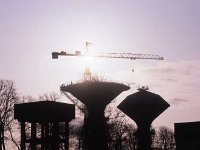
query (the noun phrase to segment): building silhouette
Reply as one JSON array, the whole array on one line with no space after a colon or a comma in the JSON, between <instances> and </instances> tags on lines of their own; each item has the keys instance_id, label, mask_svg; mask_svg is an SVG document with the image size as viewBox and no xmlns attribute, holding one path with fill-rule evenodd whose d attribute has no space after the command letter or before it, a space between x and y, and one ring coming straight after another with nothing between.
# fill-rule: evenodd
<instances>
[{"instance_id":1,"label":"building silhouette","mask_svg":"<svg viewBox=\"0 0 200 150\"><path fill-rule=\"evenodd\" d=\"M174 124L175 132L176 148L176 150L200 150L200 122L185 122L181 123L176 123Z\"/></svg>"},{"instance_id":2,"label":"building silhouette","mask_svg":"<svg viewBox=\"0 0 200 150\"><path fill-rule=\"evenodd\" d=\"M57 150L61 146L65 148L65 150L69 150L69 134L68 125L69 121L70 121L75 118L75 106L71 104L62 103L51 101L41 101L37 102L25 103L19 104L15 104L14 107L14 118L18 120L20 122L21 126L21 150L24 150L28 148L31 148L31 150L41 149L42 150ZM30 136L28 136L28 134L26 130L27 128L27 123L31 124Z\"/></svg>"}]
</instances>

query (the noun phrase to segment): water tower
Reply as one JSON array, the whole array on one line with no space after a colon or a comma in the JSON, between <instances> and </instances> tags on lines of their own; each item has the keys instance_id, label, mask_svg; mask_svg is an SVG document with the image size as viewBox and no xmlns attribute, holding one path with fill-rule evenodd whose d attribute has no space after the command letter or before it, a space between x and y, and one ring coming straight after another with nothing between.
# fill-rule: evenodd
<instances>
[{"instance_id":1,"label":"water tower","mask_svg":"<svg viewBox=\"0 0 200 150\"><path fill-rule=\"evenodd\" d=\"M150 150L151 148L151 137L150 130L151 124L155 118L156 118L164 111L170 106L163 98L158 95L147 91L148 90L142 89L137 92L133 94L126 97L124 101L122 101L122 103L118 105L118 108L135 121L138 127L137 133L136 134L138 141L139 150Z\"/></svg>"},{"instance_id":2,"label":"water tower","mask_svg":"<svg viewBox=\"0 0 200 150\"><path fill-rule=\"evenodd\" d=\"M83 103L86 107L87 109L87 113L85 116L85 123L84 121L85 127L85 134L86 138L84 143L88 150L107 150L106 126L106 120L104 115L104 111L107 105L122 92L129 89L130 87L123 84L116 83L110 82L104 82L84 81L84 82L73 84L61 86L61 91L70 93Z\"/></svg>"},{"instance_id":3,"label":"water tower","mask_svg":"<svg viewBox=\"0 0 200 150\"><path fill-rule=\"evenodd\" d=\"M51 150L49 149L57 150L61 147L65 149L65 150L69 150L69 122L73 119L75 118L75 106L72 104L63 103L51 101L40 101L36 102L33 102L17 104L14 105L14 118L18 120L20 122L21 128L21 147L20 145L21 150L32 149L30 150L35 150L39 148L42 150ZM27 127L27 123L31 124L30 128L30 133L28 132Z\"/></svg>"}]
</instances>

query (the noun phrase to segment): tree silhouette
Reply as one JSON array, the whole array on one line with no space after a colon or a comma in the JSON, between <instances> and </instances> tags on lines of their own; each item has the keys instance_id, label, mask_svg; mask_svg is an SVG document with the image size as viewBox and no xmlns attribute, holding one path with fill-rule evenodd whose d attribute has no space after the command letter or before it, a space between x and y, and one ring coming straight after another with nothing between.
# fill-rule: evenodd
<instances>
[{"instance_id":1,"label":"tree silhouette","mask_svg":"<svg viewBox=\"0 0 200 150\"><path fill-rule=\"evenodd\" d=\"M45 93L39 96L38 101L58 101L60 99L60 95L54 92L50 92L52 93Z\"/></svg>"},{"instance_id":2,"label":"tree silhouette","mask_svg":"<svg viewBox=\"0 0 200 150\"><path fill-rule=\"evenodd\" d=\"M175 148L175 143L174 132L172 130L165 126L161 126L155 134L155 137L153 142L154 146L155 147L156 147L162 150L174 150Z\"/></svg>"},{"instance_id":3,"label":"tree silhouette","mask_svg":"<svg viewBox=\"0 0 200 150\"><path fill-rule=\"evenodd\" d=\"M5 149L5 138L8 142L9 140L11 141L17 146L18 146L13 137L13 133L12 128L13 130L14 112L14 104L18 103L20 100L18 94L17 94L14 82L11 80L5 80L1 79L0 82L0 107L1 131L2 129L1 133L3 134L2 137L2 149Z\"/></svg>"}]
</instances>

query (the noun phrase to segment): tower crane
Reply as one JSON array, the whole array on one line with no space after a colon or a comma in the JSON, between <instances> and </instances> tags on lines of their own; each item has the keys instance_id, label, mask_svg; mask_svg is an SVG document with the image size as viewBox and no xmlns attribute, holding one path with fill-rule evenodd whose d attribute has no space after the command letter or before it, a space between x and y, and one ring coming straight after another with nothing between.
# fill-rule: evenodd
<instances>
[{"instance_id":1,"label":"tower crane","mask_svg":"<svg viewBox=\"0 0 200 150\"><path fill-rule=\"evenodd\" d=\"M139 54L139 53L137 54L129 52L123 52L119 53L115 52L100 52L92 54L92 57L96 57L113 58L121 58L134 60L137 59L151 59L158 60L162 60L165 58L158 56L160 55L146 54ZM89 50L88 52L88 47L91 43L86 42L86 46L87 50L85 54L82 54L81 51L69 52L63 52L65 51L57 52L52 52L52 59L58 59L59 54L61 56L77 56L81 57L88 56Z\"/></svg>"},{"instance_id":2,"label":"tower crane","mask_svg":"<svg viewBox=\"0 0 200 150\"><path fill-rule=\"evenodd\" d=\"M159 56L160 55L144 54L139 54L128 52L98 52L90 54L89 51L88 47L92 44L88 42L86 42L86 52L84 53L81 51L71 51L65 52L67 51L56 52L52 52L52 59L58 59L59 56L66 56L83 57L88 57L88 56L92 57L109 58L113 58L128 59L132 60L141 59L145 59L160 60L164 60L164 58ZM87 113L87 111L86 107L75 98L70 95L69 93L63 92L68 98L71 101L81 110L81 112ZM91 75L90 68L88 64L86 64L84 75L84 77L87 81L87 79L91 79Z\"/></svg>"},{"instance_id":3,"label":"tower crane","mask_svg":"<svg viewBox=\"0 0 200 150\"><path fill-rule=\"evenodd\" d=\"M93 57L110 58L115 58L128 59L132 60L141 59L146 59L159 60L163 60L164 58L159 56L159 55L148 54L144 54L127 52L104 52L92 53L92 55L89 55L89 52L88 47L92 44L88 42L86 42L86 52L84 53L81 52L83 51L77 51L69 52L71 51L65 52L67 51L56 52L52 52L52 59L58 59L59 56L68 56L85 57L89 57L87 56ZM84 71L84 76L91 76L90 68L88 64L86 64L85 73Z\"/></svg>"}]
</instances>

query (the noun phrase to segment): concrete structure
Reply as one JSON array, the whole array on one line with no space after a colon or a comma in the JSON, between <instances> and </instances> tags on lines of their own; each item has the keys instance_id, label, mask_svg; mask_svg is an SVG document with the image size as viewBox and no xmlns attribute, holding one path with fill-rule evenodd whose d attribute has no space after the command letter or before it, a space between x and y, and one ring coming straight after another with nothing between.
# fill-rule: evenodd
<instances>
[{"instance_id":1,"label":"concrete structure","mask_svg":"<svg viewBox=\"0 0 200 150\"><path fill-rule=\"evenodd\" d=\"M135 121L138 127L137 134L138 144L139 150L150 150L151 148L151 144L150 139L151 141L150 132L150 128L151 124L155 118L156 118L165 110L169 107L169 105L163 98L156 94L149 92L145 90L142 89L136 93L133 94L126 97L124 101L122 101L122 103L118 105L118 108Z\"/></svg>"},{"instance_id":2,"label":"concrete structure","mask_svg":"<svg viewBox=\"0 0 200 150\"><path fill-rule=\"evenodd\" d=\"M68 125L69 121L70 121L75 118L75 106L71 104L61 103L50 101L39 101L41 102L36 102L17 104L14 105L14 118L19 120L18 121L20 122L21 126L21 150L24 150L28 148L26 147L31 147L32 150L40 149L43 150L47 150L51 149L56 150L62 145L67 150L68 150L69 145L68 140L69 136ZM26 131L27 126L27 122L31 124L31 129L29 134L30 136L29 137Z\"/></svg>"},{"instance_id":3,"label":"concrete structure","mask_svg":"<svg viewBox=\"0 0 200 150\"><path fill-rule=\"evenodd\" d=\"M176 146L176 150L200 150L200 122L185 122L183 123L176 123L174 124L175 128L175 134Z\"/></svg>"},{"instance_id":4,"label":"concrete structure","mask_svg":"<svg viewBox=\"0 0 200 150\"><path fill-rule=\"evenodd\" d=\"M84 104L87 108L87 112L85 115L85 140L84 142L86 149L93 150L107 150L106 126L106 120L104 115L104 111L107 105L123 91L127 90L130 88L127 86L122 84L109 82L100 82L84 81L86 82L79 83L63 86L61 86L61 90L64 92L68 92L72 94L73 95Z\"/></svg>"}]
</instances>

